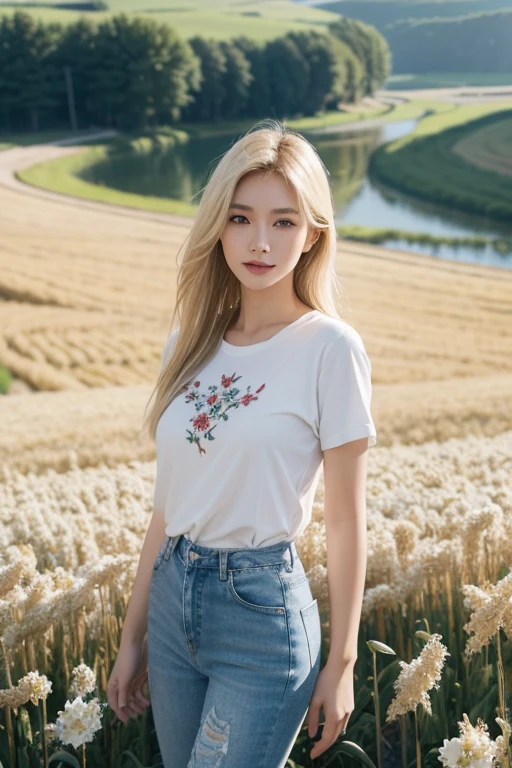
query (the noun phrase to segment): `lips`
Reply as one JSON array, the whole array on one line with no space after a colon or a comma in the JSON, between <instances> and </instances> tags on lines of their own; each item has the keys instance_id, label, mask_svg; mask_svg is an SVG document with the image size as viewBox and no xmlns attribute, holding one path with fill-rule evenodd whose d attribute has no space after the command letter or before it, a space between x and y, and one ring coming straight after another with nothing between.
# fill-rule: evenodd
<instances>
[{"instance_id":1,"label":"lips","mask_svg":"<svg viewBox=\"0 0 512 768\"><path fill-rule=\"evenodd\" d=\"M275 265L273 265L267 264L263 262L253 261L249 261L251 262L244 262L244 264L248 266L265 267L271 267Z\"/></svg>"},{"instance_id":2,"label":"lips","mask_svg":"<svg viewBox=\"0 0 512 768\"><path fill-rule=\"evenodd\" d=\"M244 263L249 272L256 274L265 274L271 270L276 265L269 265L259 262L255 263L253 262Z\"/></svg>"}]
</instances>

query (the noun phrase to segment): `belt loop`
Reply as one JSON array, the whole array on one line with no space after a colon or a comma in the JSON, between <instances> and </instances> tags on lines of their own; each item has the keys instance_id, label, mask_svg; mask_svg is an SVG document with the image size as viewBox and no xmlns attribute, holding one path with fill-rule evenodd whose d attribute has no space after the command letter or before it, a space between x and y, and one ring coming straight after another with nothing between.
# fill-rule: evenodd
<instances>
[{"instance_id":1,"label":"belt loop","mask_svg":"<svg viewBox=\"0 0 512 768\"><path fill-rule=\"evenodd\" d=\"M172 556L174 551L181 536L178 535L173 537L169 537L167 547L164 556L164 560L169 560Z\"/></svg>"},{"instance_id":2,"label":"belt loop","mask_svg":"<svg viewBox=\"0 0 512 768\"><path fill-rule=\"evenodd\" d=\"M228 552L224 552L219 549L219 574L221 580L227 580L227 562Z\"/></svg>"},{"instance_id":3,"label":"belt loop","mask_svg":"<svg viewBox=\"0 0 512 768\"><path fill-rule=\"evenodd\" d=\"M289 542L288 547L290 554L290 572L293 571L294 563L293 544L293 542Z\"/></svg>"}]
</instances>

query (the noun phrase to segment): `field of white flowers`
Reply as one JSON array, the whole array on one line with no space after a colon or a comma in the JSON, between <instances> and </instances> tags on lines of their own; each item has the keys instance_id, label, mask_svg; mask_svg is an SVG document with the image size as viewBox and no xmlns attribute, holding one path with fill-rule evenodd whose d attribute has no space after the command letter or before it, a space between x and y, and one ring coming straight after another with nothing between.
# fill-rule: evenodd
<instances>
[{"instance_id":1,"label":"field of white flowers","mask_svg":"<svg viewBox=\"0 0 512 768\"><path fill-rule=\"evenodd\" d=\"M411 446L376 447L369 462L367 507L368 511L369 554L361 640L378 640L393 648L400 660L410 660L417 651L416 629L440 633L456 666L447 668L448 685L458 684L458 700L466 712L480 707L479 715L489 718L498 702L498 681L492 682L487 643L499 632L499 616L487 611L484 628L461 629L470 616L463 603L462 586L497 582L512 565L512 430L493 437L471 437ZM70 670L86 660L97 675L96 697L104 702L106 682L142 540L151 513L155 463L134 461L113 467L102 466L25 474L3 467L0 477L0 536L3 565L0 569L0 629L4 659L11 658L17 680L36 670L52 679L58 673L52 697L63 696L71 685ZM325 532L322 513L323 482L319 484L311 524L297 544L326 623L328 619ZM470 689L467 676L472 665L464 654L484 647L487 657L475 666L480 677L486 669L488 690ZM381 706L389 708L397 689L389 685L396 662L384 667ZM361 652L359 699L371 686L371 669L365 669L370 654ZM372 745L364 737L364 709L352 723L352 737L371 752ZM447 695L435 698L438 718L448 720L455 708ZM22 705L29 706L29 687ZM512 610L506 630L512 630ZM494 690L496 701L487 695Z\"/></svg>"}]
</instances>

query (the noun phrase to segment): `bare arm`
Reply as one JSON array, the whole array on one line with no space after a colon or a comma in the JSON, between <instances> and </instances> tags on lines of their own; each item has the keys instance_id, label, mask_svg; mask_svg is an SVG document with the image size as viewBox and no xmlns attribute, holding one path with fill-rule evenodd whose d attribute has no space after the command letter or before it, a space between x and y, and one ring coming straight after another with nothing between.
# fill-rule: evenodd
<instances>
[{"instance_id":1,"label":"bare arm","mask_svg":"<svg viewBox=\"0 0 512 768\"><path fill-rule=\"evenodd\" d=\"M335 671L342 672L347 665L354 665L357 657L357 643L365 581L367 558L366 499L367 454L368 438L362 438L328 450L324 451L324 512L327 546L327 566L330 612L330 649L327 665Z\"/></svg>"},{"instance_id":2,"label":"bare arm","mask_svg":"<svg viewBox=\"0 0 512 768\"><path fill-rule=\"evenodd\" d=\"M121 646L128 644L141 644L147 631L147 620L149 600L149 593L154 563L165 538L165 531L166 523L163 515L154 511L147 529L140 556L137 572L129 602L124 620L121 641Z\"/></svg>"},{"instance_id":3,"label":"bare arm","mask_svg":"<svg viewBox=\"0 0 512 768\"><path fill-rule=\"evenodd\" d=\"M314 760L333 744L347 724L354 707L353 673L357 655L357 643L365 581L367 556L366 507L366 485L368 438L364 437L324 451L324 511L327 545L327 569L330 615L330 649L326 664L320 672L310 704L308 716L308 731L312 738L318 730L320 707L324 709L325 723L321 738L309 753Z\"/></svg>"},{"instance_id":4,"label":"bare arm","mask_svg":"<svg viewBox=\"0 0 512 768\"><path fill-rule=\"evenodd\" d=\"M110 707L125 724L131 716L135 718L150 704L142 689L148 678L147 659L147 644L146 640L150 587L154 563L165 538L165 520L161 514L154 512L147 529L139 560L137 572L125 617L118 654L107 685L107 697Z\"/></svg>"}]
</instances>

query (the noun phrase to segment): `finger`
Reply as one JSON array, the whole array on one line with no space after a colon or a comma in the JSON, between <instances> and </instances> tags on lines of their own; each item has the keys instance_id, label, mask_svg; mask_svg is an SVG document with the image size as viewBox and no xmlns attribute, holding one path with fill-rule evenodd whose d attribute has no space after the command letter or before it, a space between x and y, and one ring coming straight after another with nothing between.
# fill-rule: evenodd
<instances>
[{"instance_id":1,"label":"finger","mask_svg":"<svg viewBox=\"0 0 512 768\"><path fill-rule=\"evenodd\" d=\"M118 689L118 706L123 709L128 705L129 694L128 689L126 684L121 684Z\"/></svg>"},{"instance_id":2,"label":"finger","mask_svg":"<svg viewBox=\"0 0 512 768\"><path fill-rule=\"evenodd\" d=\"M129 700L130 696L126 685L122 685L119 687L118 700L118 705L116 712L121 720L126 724L129 718L132 717L136 718L139 714L131 708L131 704Z\"/></svg>"},{"instance_id":3,"label":"finger","mask_svg":"<svg viewBox=\"0 0 512 768\"><path fill-rule=\"evenodd\" d=\"M149 700L144 692L145 689L149 693L148 679L147 675L143 676L140 676L133 681L133 685L132 687L134 692L140 692L144 700L146 707L149 703Z\"/></svg>"},{"instance_id":4,"label":"finger","mask_svg":"<svg viewBox=\"0 0 512 768\"><path fill-rule=\"evenodd\" d=\"M326 719L322 735L322 740L325 740L330 745L334 742L339 724L339 719L330 719L326 714Z\"/></svg>"},{"instance_id":5,"label":"finger","mask_svg":"<svg viewBox=\"0 0 512 768\"><path fill-rule=\"evenodd\" d=\"M117 713L118 705L118 689L116 679L108 682L107 689L107 700L109 705L112 710Z\"/></svg>"},{"instance_id":6,"label":"finger","mask_svg":"<svg viewBox=\"0 0 512 768\"><path fill-rule=\"evenodd\" d=\"M310 758L315 759L317 758L330 747L332 743L328 740L322 735L322 738L316 742L310 752Z\"/></svg>"},{"instance_id":7,"label":"finger","mask_svg":"<svg viewBox=\"0 0 512 768\"><path fill-rule=\"evenodd\" d=\"M126 715L124 712L124 710L117 705L113 706L111 706L111 708L117 718L123 722L126 723Z\"/></svg>"},{"instance_id":8,"label":"finger","mask_svg":"<svg viewBox=\"0 0 512 768\"><path fill-rule=\"evenodd\" d=\"M135 719L139 716L140 712L136 711L135 707L134 707L133 703L129 702L123 709L124 712L127 718L125 722L130 718L134 718Z\"/></svg>"},{"instance_id":9,"label":"finger","mask_svg":"<svg viewBox=\"0 0 512 768\"><path fill-rule=\"evenodd\" d=\"M150 700L143 694L141 689L139 689L135 692L135 696L138 702L144 707L146 707L150 705Z\"/></svg>"},{"instance_id":10,"label":"finger","mask_svg":"<svg viewBox=\"0 0 512 768\"><path fill-rule=\"evenodd\" d=\"M120 721L125 724L128 722L129 716L127 712L122 708L117 707L114 711L116 716L119 720Z\"/></svg>"},{"instance_id":11,"label":"finger","mask_svg":"<svg viewBox=\"0 0 512 768\"><path fill-rule=\"evenodd\" d=\"M315 743L313 748L310 753L310 756L313 760L325 751L334 743L336 730L339 721L334 722L326 719L321 739Z\"/></svg>"},{"instance_id":12,"label":"finger","mask_svg":"<svg viewBox=\"0 0 512 768\"><path fill-rule=\"evenodd\" d=\"M138 715L142 713L144 708L143 708L137 700L133 697L128 701L128 706L131 710L136 712L137 714Z\"/></svg>"},{"instance_id":13,"label":"finger","mask_svg":"<svg viewBox=\"0 0 512 768\"><path fill-rule=\"evenodd\" d=\"M311 702L309 707L308 716L308 733L310 738L312 738L316 735L318 731L319 717L321 705L320 703Z\"/></svg>"}]
</instances>

